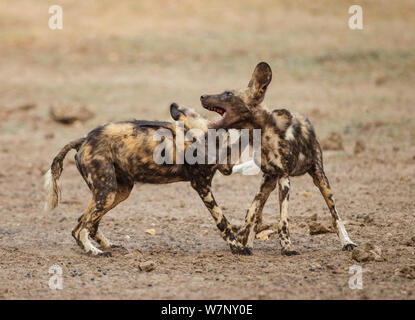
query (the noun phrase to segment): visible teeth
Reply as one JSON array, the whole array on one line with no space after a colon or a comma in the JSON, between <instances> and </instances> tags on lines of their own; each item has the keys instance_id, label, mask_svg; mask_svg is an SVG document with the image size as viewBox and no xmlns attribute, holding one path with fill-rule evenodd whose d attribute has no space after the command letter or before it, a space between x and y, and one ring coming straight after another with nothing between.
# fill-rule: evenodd
<instances>
[{"instance_id":1,"label":"visible teeth","mask_svg":"<svg viewBox=\"0 0 415 320\"><path fill-rule=\"evenodd\" d=\"M222 109L218 107L207 107L208 110L216 112L223 116L226 113L225 110Z\"/></svg>"}]
</instances>

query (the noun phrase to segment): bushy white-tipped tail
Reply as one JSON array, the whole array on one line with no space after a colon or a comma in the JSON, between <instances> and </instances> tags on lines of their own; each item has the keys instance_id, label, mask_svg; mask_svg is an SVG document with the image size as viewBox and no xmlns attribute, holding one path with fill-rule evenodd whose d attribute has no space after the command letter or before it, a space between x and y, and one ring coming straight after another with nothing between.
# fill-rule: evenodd
<instances>
[{"instance_id":1,"label":"bushy white-tipped tail","mask_svg":"<svg viewBox=\"0 0 415 320\"><path fill-rule=\"evenodd\" d=\"M52 171L50 168L44 176L44 188L46 192L46 200L44 208L45 211L51 211L55 208L57 207L59 201L60 193L60 188L58 184L56 179L53 176Z\"/></svg>"},{"instance_id":2,"label":"bushy white-tipped tail","mask_svg":"<svg viewBox=\"0 0 415 320\"><path fill-rule=\"evenodd\" d=\"M76 149L78 151L79 149L86 139L87 138L79 138L79 139L72 141L63 147L55 157L53 160L50 168L47 172L44 177L45 178L44 187L47 193L46 197L45 210L50 211L57 207L60 196L60 188L58 184L58 181L61 175L63 168L63 161L68 152L72 149Z\"/></svg>"}]
</instances>

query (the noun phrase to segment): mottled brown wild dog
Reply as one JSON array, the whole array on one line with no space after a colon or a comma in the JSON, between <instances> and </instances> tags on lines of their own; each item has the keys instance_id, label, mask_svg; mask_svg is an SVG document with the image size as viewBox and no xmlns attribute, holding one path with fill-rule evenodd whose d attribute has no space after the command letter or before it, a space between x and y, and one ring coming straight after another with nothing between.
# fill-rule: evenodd
<instances>
[{"instance_id":1,"label":"mottled brown wild dog","mask_svg":"<svg viewBox=\"0 0 415 320\"><path fill-rule=\"evenodd\" d=\"M323 168L322 152L312 125L306 117L298 113L291 112L285 109L278 109L271 111L262 106L266 90L272 79L272 72L270 66L264 62L260 62L256 67L247 88L239 91L233 90L214 95L201 95L202 106L209 110L217 112L223 117L212 124L212 128L241 129L261 129L261 154L256 157L255 161L263 173L263 179L260 189L247 213L245 224L239 232L238 239L246 246L242 253L251 253L257 223L261 229L262 219L262 211L268 197L278 183L280 210L280 221L278 227L278 231L283 254L287 255L298 254L291 244L288 223L288 206L290 186L290 176L298 176L308 173L313 179L314 184L318 187L327 204L332 216L332 223L339 237L344 250L351 250L356 246L349 237L336 209L333 194Z\"/></svg>"},{"instance_id":2,"label":"mottled brown wild dog","mask_svg":"<svg viewBox=\"0 0 415 320\"><path fill-rule=\"evenodd\" d=\"M71 233L77 242L85 251L94 255L110 254L108 250L114 246L107 240L99 229L100 221L106 213L128 197L133 187L135 182L158 184L169 183L181 181L190 181L191 185L197 192L214 219L223 239L228 243L233 251L243 251L243 245L237 241L234 233L228 221L215 201L211 188L212 178L217 170L228 176L232 171L232 164L195 164L172 162L162 163L158 162L155 156L156 149L164 143L163 149L159 155L175 159L178 152L186 151L191 142L185 142L183 151L176 147L176 139L178 139L175 123L135 120L107 124L94 129L84 138L73 141L68 144L56 155L46 176L45 185L48 193L47 208L52 209L57 206L60 193L58 182L63 169L63 161L67 153L72 149L76 149L75 161L78 169L92 193L92 197L84 214L78 220L78 224ZM169 109L173 119L181 123L185 134L190 130L197 129L205 136L208 129L208 121L192 110L180 107L176 104L172 104ZM104 251L95 247L90 240L91 238L97 242ZM167 133L160 139L154 139L160 131Z\"/></svg>"}]
</instances>

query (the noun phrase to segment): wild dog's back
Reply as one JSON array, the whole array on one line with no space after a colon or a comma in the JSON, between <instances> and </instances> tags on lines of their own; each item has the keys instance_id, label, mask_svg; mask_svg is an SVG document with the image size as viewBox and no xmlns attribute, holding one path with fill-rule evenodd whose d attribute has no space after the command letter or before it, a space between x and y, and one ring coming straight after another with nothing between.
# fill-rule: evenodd
<instances>
[{"instance_id":1,"label":"wild dog's back","mask_svg":"<svg viewBox=\"0 0 415 320\"><path fill-rule=\"evenodd\" d=\"M86 141L81 148L76 156L77 162L81 172L101 170L101 161L113 163L116 171L127 178L135 181L147 183L164 183L180 181L184 179L184 173L183 166L175 164L158 163L154 156L157 147L163 142L164 152L159 155L173 159L175 155L174 130L174 125L169 122L146 121L140 120L133 120L106 124L91 131L88 135ZM155 137L160 137L159 141ZM89 169L85 170L86 165Z\"/></svg>"}]
</instances>

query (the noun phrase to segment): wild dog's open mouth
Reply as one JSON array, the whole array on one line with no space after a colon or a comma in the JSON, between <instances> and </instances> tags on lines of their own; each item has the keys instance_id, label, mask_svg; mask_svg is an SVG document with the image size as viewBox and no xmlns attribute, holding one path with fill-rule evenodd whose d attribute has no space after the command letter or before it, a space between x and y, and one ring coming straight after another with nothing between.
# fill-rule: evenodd
<instances>
[{"instance_id":1,"label":"wild dog's open mouth","mask_svg":"<svg viewBox=\"0 0 415 320\"><path fill-rule=\"evenodd\" d=\"M210 123L210 127L216 129L221 128L223 127L225 123L225 119L227 115L227 113L225 109L224 108L213 105L210 105L202 101L202 104L203 108L207 109L207 110L215 112L222 116L221 117L219 120Z\"/></svg>"},{"instance_id":2,"label":"wild dog's open mouth","mask_svg":"<svg viewBox=\"0 0 415 320\"><path fill-rule=\"evenodd\" d=\"M208 110L213 111L219 114L223 117L226 115L226 111L223 108L217 107L204 106L204 108Z\"/></svg>"}]
</instances>

